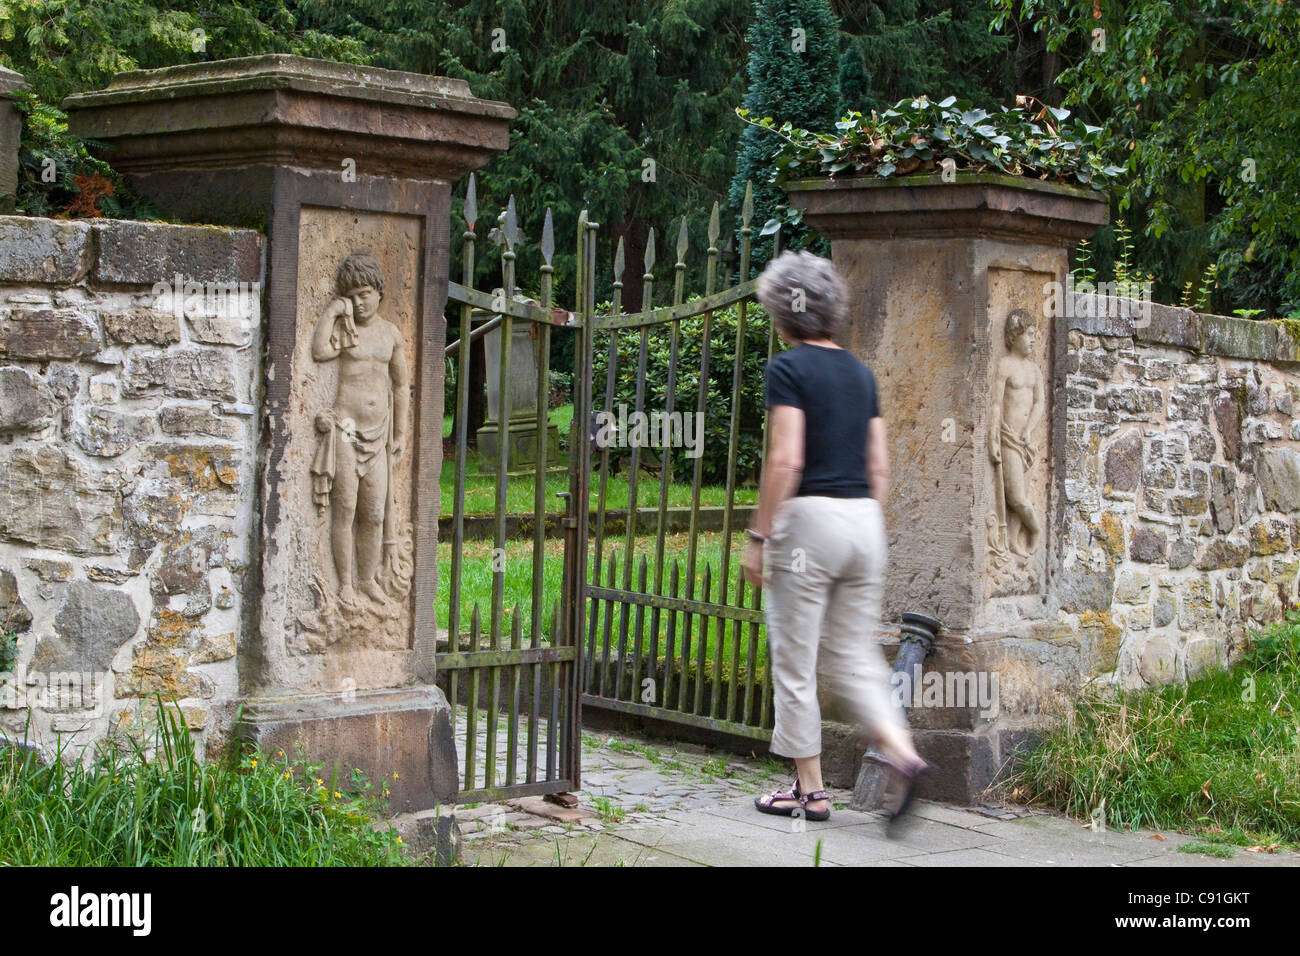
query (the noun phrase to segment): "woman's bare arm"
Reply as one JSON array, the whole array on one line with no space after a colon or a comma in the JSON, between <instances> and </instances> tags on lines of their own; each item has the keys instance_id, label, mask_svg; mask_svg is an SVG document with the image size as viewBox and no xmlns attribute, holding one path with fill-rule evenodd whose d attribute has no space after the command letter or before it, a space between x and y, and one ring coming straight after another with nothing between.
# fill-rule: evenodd
<instances>
[{"instance_id":1,"label":"woman's bare arm","mask_svg":"<svg viewBox=\"0 0 1300 956\"><path fill-rule=\"evenodd\" d=\"M804 443L805 419L803 410L792 406L776 405L769 409L768 427L770 435L767 456L762 467L759 501L751 527L760 534L769 535L775 514L781 506L798 488L802 476Z\"/></svg>"},{"instance_id":2,"label":"woman's bare arm","mask_svg":"<svg viewBox=\"0 0 1300 956\"><path fill-rule=\"evenodd\" d=\"M890 470L887 443L886 426L882 417L877 416L869 420L868 426L867 459L867 475L872 495L877 500L883 502L887 495Z\"/></svg>"}]
</instances>

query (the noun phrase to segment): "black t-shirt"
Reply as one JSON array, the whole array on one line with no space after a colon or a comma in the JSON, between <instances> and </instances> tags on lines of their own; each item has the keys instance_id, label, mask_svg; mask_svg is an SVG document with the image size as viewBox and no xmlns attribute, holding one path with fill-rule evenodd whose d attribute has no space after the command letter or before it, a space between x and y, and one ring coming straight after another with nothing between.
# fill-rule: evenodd
<instances>
[{"instance_id":1,"label":"black t-shirt","mask_svg":"<svg viewBox=\"0 0 1300 956\"><path fill-rule=\"evenodd\" d=\"M803 409L805 420L804 468L797 495L851 498L871 497L866 468L868 421L880 415L875 379L869 368L848 351L801 343L791 350L774 355L766 368L766 406L784 405Z\"/></svg>"}]
</instances>

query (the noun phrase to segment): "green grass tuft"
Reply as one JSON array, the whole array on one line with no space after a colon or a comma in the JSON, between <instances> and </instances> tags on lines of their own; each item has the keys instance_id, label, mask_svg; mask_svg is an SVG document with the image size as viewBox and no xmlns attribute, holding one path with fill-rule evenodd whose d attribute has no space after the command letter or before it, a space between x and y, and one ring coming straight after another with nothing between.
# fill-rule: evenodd
<instances>
[{"instance_id":1,"label":"green grass tuft","mask_svg":"<svg viewBox=\"0 0 1300 956\"><path fill-rule=\"evenodd\" d=\"M1013 795L1049 805L1082 819L1102 807L1109 827L1181 829L1209 834L1217 844L1293 846L1300 843L1300 613L1291 611L1286 619L1256 638L1245 657L1231 669L1214 671L1182 685L1110 695L1088 694L1080 698L1061 726L1025 759L1021 771L1009 782Z\"/></svg>"},{"instance_id":2,"label":"green grass tuft","mask_svg":"<svg viewBox=\"0 0 1300 956\"><path fill-rule=\"evenodd\" d=\"M199 759L182 717L160 705L152 750L128 737L123 748L105 747L87 764L62 751L46 766L32 753L15 747L0 748L0 864L28 866L353 866L398 865L406 862L400 836L374 825L379 803L367 795L368 782L355 773L349 785L316 779L314 767L293 765L281 752L269 756L253 749L210 764Z\"/></svg>"},{"instance_id":3,"label":"green grass tuft","mask_svg":"<svg viewBox=\"0 0 1300 956\"><path fill-rule=\"evenodd\" d=\"M1196 842L1182 845L1178 847L1178 852L1201 854L1221 858L1232 858L1236 852L1229 846L1213 843Z\"/></svg>"}]
</instances>

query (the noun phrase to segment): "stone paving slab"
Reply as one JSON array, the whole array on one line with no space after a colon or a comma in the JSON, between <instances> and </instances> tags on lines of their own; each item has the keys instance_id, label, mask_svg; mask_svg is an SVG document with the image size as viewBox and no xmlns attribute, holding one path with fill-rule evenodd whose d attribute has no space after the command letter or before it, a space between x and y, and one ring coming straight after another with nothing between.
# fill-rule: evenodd
<instances>
[{"instance_id":1,"label":"stone paving slab","mask_svg":"<svg viewBox=\"0 0 1300 956\"><path fill-rule=\"evenodd\" d=\"M544 867L567 866L688 867L704 865L658 848L646 847L619 840L601 839L598 835L589 833L573 833L565 836L553 836L546 840L535 840L519 847L507 848L484 848L483 857L479 862L483 865L503 865L509 867L532 866Z\"/></svg>"},{"instance_id":2,"label":"stone paving slab","mask_svg":"<svg viewBox=\"0 0 1300 956\"><path fill-rule=\"evenodd\" d=\"M1168 866L1191 867L1216 867L1239 868L1244 866L1259 867L1300 867L1300 854L1290 853L1251 853L1238 849L1233 857L1226 859L1195 853L1172 852L1126 864L1135 867Z\"/></svg>"},{"instance_id":3,"label":"stone paving slab","mask_svg":"<svg viewBox=\"0 0 1300 956\"><path fill-rule=\"evenodd\" d=\"M789 786L790 770L772 760L746 761L719 757L699 746L655 744L629 736L584 734L583 818L569 823L519 812L540 802L535 799L457 810L464 841L462 860L472 865L543 866L948 866L1007 867L1080 866L1195 867L1300 866L1300 854L1236 852L1230 860L1177 850L1198 837L1167 831L1099 831L1053 813L1013 806L951 807L919 800L907 824L890 838L881 815L848 810L849 792L831 789L833 811L830 822L805 821L801 830L789 818L759 813L752 804L755 794Z\"/></svg>"},{"instance_id":4,"label":"stone paving slab","mask_svg":"<svg viewBox=\"0 0 1300 956\"><path fill-rule=\"evenodd\" d=\"M747 835L741 839L731 835L694 836L681 842L661 844L658 849L710 866L811 866L816 858L816 834L777 834L770 831L761 831L761 836ZM819 865L829 866L836 865L823 856Z\"/></svg>"}]
</instances>

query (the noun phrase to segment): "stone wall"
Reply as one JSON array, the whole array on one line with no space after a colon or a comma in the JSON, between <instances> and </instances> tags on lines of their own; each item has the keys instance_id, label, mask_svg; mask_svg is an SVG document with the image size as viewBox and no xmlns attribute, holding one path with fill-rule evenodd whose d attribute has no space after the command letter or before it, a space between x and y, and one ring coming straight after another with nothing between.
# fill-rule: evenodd
<instances>
[{"instance_id":1,"label":"stone wall","mask_svg":"<svg viewBox=\"0 0 1300 956\"><path fill-rule=\"evenodd\" d=\"M116 221L73 222L0 216L0 621L18 631L18 659L0 693L0 731L22 737L32 703L30 735L48 746L59 733L74 747L112 732L142 727L154 692L179 699L188 724L204 733L222 718L216 705L237 695L236 643L241 633L242 585L254 529L254 484L260 380L259 296L264 268L262 238L253 231Z\"/></svg>"},{"instance_id":2,"label":"stone wall","mask_svg":"<svg viewBox=\"0 0 1300 956\"><path fill-rule=\"evenodd\" d=\"M1057 589L1063 623L1098 636L1092 674L1127 688L1183 680L1231 660L1242 648L1248 631L1276 620L1297 603L1300 531L1300 424L1292 417L1300 398L1300 355L1286 323L1252 321L1151 305L1149 318L1088 297L1077 299L1068 326L1068 353L1056 395L1067 407L1061 523L1063 555Z\"/></svg>"}]
</instances>

